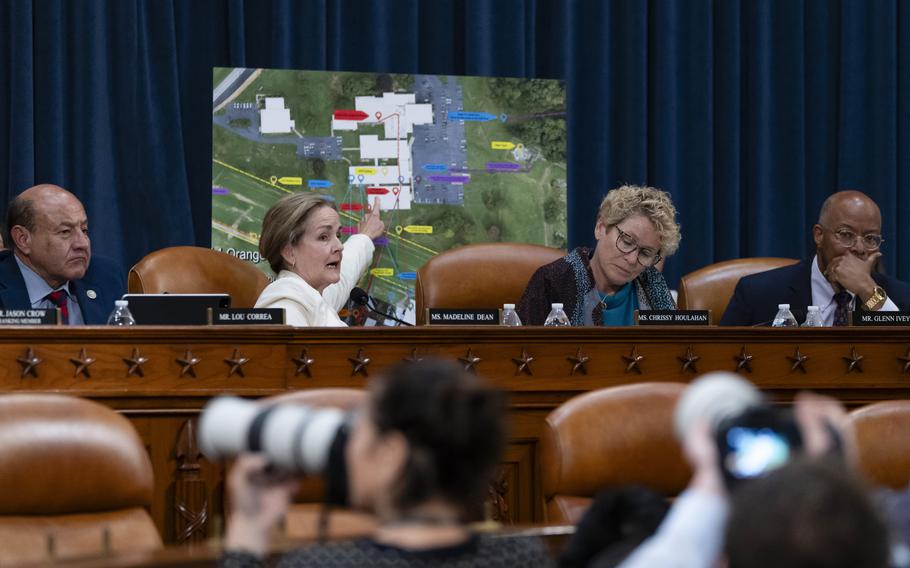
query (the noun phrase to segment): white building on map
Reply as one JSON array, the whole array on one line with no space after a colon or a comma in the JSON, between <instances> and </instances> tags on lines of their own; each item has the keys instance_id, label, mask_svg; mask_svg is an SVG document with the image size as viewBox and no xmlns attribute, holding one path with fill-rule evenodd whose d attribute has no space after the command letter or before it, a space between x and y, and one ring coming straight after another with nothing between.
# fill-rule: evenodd
<instances>
[{"instance_id":1,"label":"white building on map","mask_svg":"<svg viewBox=\"0 0 910 568\"><path fill-rule=\"evenodd\" d=\"M265 97L265 108L260 111L260 125L259 130L261 134L275 134L290 133L295 125L295 121L291 120L290 115L290 109L284 108L284 97Z\"/></svg>"},{"instance_id":2,"label":"white building on map","mask_svg":"<svg viewBox=\"0 0 910 568\"><path fill-rule=\"evenodd\" d=\"M379 195L382 209L409 209L412 197L411 182L413 172L409 139L415 124L431 124L433 120L432 104L417 104L415 93L383 93L382 97L368 96L355 96L355 109L363 112L368 116L361 121L332 119L332 130L356 131L359 125L383 124L383 140L376 135L359 135L360 160L373 161L373 166L351 166L348 171L355 183L390 190L387 194Z\"/></svg>"}]
</instances>

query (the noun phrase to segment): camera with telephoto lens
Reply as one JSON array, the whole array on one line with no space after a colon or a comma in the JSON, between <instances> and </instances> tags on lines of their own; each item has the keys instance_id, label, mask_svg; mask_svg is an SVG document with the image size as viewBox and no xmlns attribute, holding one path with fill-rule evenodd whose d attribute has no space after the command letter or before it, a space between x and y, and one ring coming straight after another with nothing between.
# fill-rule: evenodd
<instances>
[{"instance_id":1,"label":"camera with telephoto lens","mask_svg":"<svg viewBox=\"0 0 910 568\"><path fill-rule=\"evenodd\" d=\"M246 452L259 452L266 456L270 467L289 472L307 475L322 475L325 481L326 503L343 506L347 501L347 470L345 460L345 448L350 434L352 414L333 408L318 408L297 404L280 404L269 406L234 397L218 397L209 402L203 410L199 422L198 442L203 454L212 461L238 456Z\"/></svg>"},{"instance_id":2,"label":"camera with telephoto lens","mask_svg":"<svg viewBox=\"0 0 910 568\"><path fill-rule=\"evenodd\" d=\"M745 408L741 413L728 417L720 422L716 430L716 440L719 453L719 461L724 478L728 486L732 487L745 480L760 476L783 465L801 451L803 445L802 436L791 411L772 407L766 403Z\"/></svg>"}]
</instances>

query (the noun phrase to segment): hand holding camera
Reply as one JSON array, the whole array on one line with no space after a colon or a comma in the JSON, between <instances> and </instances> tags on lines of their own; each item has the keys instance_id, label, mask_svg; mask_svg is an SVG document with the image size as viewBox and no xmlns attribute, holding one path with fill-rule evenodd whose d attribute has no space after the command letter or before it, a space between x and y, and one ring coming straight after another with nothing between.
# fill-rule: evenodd
<instances>
[{"instance_id":1,"label":"hand holding camera","mask_svg":"<svg viewBox=\"0 0 910 568\"><path fill-rule=\"evenodd\" d=\"M707 489L715 485L714 477L718 472L728 490L743 481L762 475L785 464L796 456L802 454L814 457L830 454L849 457L849 439L845 437L846 413L840 403L830 398L803 392L796 397L793 410L774 407L768 403L754 385L733 373L717 372L707 374L692 383L678 403L674 418L676 432L695 471L693 485L703 484ZM710 448L705 447L711 439Z\"/></svg>"}]
</instances>

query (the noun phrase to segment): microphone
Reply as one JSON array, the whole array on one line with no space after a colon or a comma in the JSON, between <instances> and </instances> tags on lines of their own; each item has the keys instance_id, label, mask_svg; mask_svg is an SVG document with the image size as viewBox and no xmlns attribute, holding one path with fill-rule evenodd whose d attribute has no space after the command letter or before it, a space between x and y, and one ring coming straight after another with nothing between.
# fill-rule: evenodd
<instances>
[{"instance_id":1,"label":"microphone","mask_svg":"<svg viewBox=\"0 0 910 568\"><path fill-rule=\"evenodd\" d=\"M370 302L370 298L366 291L359 287L354 287L350 294L350 300L356 305L360 305L365 306Z\"/></svg>"},{"instance_id":2,"label":"microphone","mask_svg":"<svg viewBox=\"0 0 910 568\"><path fill-rule=\"evenodd\" d=\"M396 316L380 311L375 307L375 302L366 291L359 287L354 287L350 294L350 299L355 305L364 306L371 312L384 318L389 319L405 326L414 326L412 324L396 317Z\"/></svg>"}]
</instances>

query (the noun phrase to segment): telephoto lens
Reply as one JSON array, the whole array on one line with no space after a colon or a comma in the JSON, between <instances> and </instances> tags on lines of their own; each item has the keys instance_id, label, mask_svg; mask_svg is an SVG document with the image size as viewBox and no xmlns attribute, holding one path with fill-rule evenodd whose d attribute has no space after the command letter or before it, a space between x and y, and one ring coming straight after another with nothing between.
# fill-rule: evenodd
<instances>
[{"instance_id":1,"label":"telephoto lens","mask_svg":"<svg viewBox=\"0 0 910 568\"><path fill-rule=\"evenodd\" d=\"M245 452L259 452L265 455L272 466L291 472L309 475L324 475L327 483L327 501L341 505L346 499L346 468L344 460L344 450L350 433L350 414L333 408L316 408L302 405L286 404L267 406L239 398L226 396L212 399L202 411L199 423L198 442L204 456L213 461L234 457Z\"/></svg>"}]
</instances>

